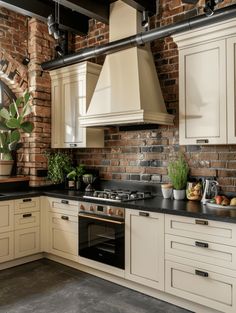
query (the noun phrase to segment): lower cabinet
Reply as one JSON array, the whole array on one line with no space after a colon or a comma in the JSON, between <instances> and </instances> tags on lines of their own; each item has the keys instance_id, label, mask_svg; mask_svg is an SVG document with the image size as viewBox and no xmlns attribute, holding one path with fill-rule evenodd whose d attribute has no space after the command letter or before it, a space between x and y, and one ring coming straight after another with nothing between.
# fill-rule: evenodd
<instances>
[{"instance_id":1,"label":"lower cabinet","mask_svg":"<svg viewBox=\"0 0 236 313\"><path fill-rule=\"evenodd\" d=\"M236 313L236 278L220 274L213 271L205 270L203 263L201 268L173 262L169 261L166 261L165 268L165 275L166 279L165 284L165 291L172 294L209 307L225 312Z\"/></svg>"},{"instance_id":2,"label":"lower cabinet","mask_svg":"<svg viewBox=\"0 0 236 313\"><path fill-rule=\"evenodd\" d=\"M56 255L69 259L74 260L78 260L78 218L74 216L64 215L59 214L55 213L50 213L50 224L49 222L50 228L50 252Z\"/></svg>"},{"instance_id":3,"label":"lower cabinet","mask_svg":"<svg viewBox=\"0 0 236 313\"><path fill-rule=\"evenodd\" d=\"M147 286L155 288L160 290L164 290L164 214L148 212L126 209L126 219L125 242L125 278Z\"/></svg>"},{"instance_id":4,"label":"lower cabinet","mask_svg":"<svg viewBox=\"0 0 236 313\"><path fill-rule=\"evenodd\" d=\"M6 232L0 234L0 263L8 261L13 259L14 257L14 237L13 232Z\"/></svg>"},{"instance_id":5,"label":"lower cabinet","mask_svg":"<svg viewBox=\"0 0 236 313\"><path fill-rule=\"evenodd\" d=\"M15 258L18 258L34 254L40 252L40 232L39 227L35 228L34 227L30 228L22 229L15 231Z\"/></svg>"}]
</instances>

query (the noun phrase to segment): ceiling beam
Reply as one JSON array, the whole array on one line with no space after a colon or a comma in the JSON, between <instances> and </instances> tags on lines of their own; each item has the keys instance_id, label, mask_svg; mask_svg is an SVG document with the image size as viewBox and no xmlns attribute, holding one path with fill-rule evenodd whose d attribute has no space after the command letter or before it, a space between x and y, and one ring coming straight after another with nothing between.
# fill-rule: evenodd
<instances>
[{"instance_id":1,"label":"ceiling beam","mask_svg":"<svg viewBox=\"0 0 236 313\"><path fill-rule=\"evenodd\" d=\"M106 24L108 24L109 20L109 6L110 4L108 0L104 1L84 0L60 0L60 4L82 14L83 14L89 17L97 20ZM54 2L58 2L58 0L53 0Z\"/></svg>"},{"instance_id":2,"label":"ceiling beam","mask_svg":"<svg viewBox=\"0 0 236 313\"><path fill-rule=\"evenodd\" d=\"M140 11L150 11L148 12L152 15L156 14L156 0L147 0L149 1L143 0L123 0L124 2Z\"/></svg>"},{"instance_id":3,"label":"ceiling beam","mask_svg":"<svg viewBox=\"0 0 236 313\"><path fill-rule=\"evenodd\" d=\"M38 0L0 0L0 5L21 14L37 18L45 22L50 14L54 14L54 2L48 2L48 3ZM77 12L73 12L70 10L60 5L60 26L62 29L69 30L75 32L79 34L87 34L88 30L88 22L89 18L82 14Z\"/></svg>"}]
</instances>

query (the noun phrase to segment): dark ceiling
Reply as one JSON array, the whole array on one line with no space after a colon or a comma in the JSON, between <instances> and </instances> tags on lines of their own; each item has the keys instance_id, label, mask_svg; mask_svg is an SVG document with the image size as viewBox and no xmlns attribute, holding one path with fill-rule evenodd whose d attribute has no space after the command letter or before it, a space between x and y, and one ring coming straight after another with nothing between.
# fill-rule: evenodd
<instances>
[{"instance_id":1,"label":"dark ceiling","mask_svg":"<svg viewBox=\"0 0 236 313\"><path fill-rule=\"evenodd\" d=\"M28 16L35 17L42 20L46 20L50 14L54 14L55 8L55 1L60 3L60 27L69 30L73 31L79 34L87 34L88 30L88 19L93 18L104 23L108 24L109 18L109 7L110 3L117 0L0 0L0 6L3 6L17 12ZM156 10L156 0L122 0L140 11L148 11L150 15L155 14Z\"/></svg>"}]
</instances>

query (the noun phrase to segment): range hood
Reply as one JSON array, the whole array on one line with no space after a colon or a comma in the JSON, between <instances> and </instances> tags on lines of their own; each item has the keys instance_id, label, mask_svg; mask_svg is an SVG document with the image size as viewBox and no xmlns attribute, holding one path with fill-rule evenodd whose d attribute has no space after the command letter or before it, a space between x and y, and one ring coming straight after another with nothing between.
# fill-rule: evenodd
<instances>
[{"instance_id":1,"label":"range hood","mask_svg":"<svg viewBox=\"0 0 236 313\"><path fill-rule=\"evenodd\" d=\"M80 117L80 124L84 127L137 124L150 123L154 124L173 125L174 116L167 113L158 78L152 54L148 44L142 47L133 47L107 55L92 98L85 115ZM141 31L141 13L136 10L122 1L117 1L112 3L110 8L109 35L110 42L118 40L135 34Z\"/></svg>"}]
</instances>

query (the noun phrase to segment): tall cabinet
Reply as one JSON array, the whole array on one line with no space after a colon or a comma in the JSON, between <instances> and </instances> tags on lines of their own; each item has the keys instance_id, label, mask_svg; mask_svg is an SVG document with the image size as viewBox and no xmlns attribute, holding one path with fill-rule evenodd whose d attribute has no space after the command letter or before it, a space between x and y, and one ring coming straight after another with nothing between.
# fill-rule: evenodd
<instances>
[{"instance_id":1,"label":"tall cabinet","mask_svg":"<svg viewBox=\"0 0 236 313\"><path fill-rule=\"evenodd\" d=\"M89 62L83 62L81 63L65 67L50 71L51 80L52 108L52 148L68 148L91 147L104 147L104 132L102 129L86 128L81 128L79 121L79 117L85 114L93 93L101 70L101 66L97 64Z\"/></svg>"},{"instance_id":2,"label":"tall cabinet","mask_svg":"<svg viewBox=\"0 0 236 313\"><path fill-rule=\"evenodd\" d=\"M180 144L236 144L235 89L236 83L235 79L236 69L236 52L235 48L236 40L236 18L213 25L201 28L173 36L174 41L178 44L179 52L179 128Z\"/></svg>"}]
</instances>

